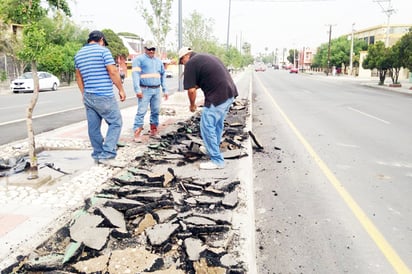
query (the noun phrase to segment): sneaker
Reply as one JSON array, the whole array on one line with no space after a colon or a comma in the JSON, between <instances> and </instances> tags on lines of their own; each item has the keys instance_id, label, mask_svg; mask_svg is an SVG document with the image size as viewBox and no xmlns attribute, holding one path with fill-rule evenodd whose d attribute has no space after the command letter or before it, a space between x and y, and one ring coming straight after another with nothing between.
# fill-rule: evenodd
<instances>
[{"instance_id":1,"label":"sneaker","mask_svg":"<svg viewBox=\"0 0 412 274\"><path fill-rule=\"evenodd\" d=\"M224 167L224 165L218 165L210 161L209 162L201 163L200 164L200 169L210 170L217 169L223 169Z\"/></svg>"},{"instance_id":2,"label":"sneaker","mask_svg":"<svg viewBox=\"0 0 412 274\"><path fill-rule=\"evenodd\" d=\"M123 168L126 167L127 163L123 161L116 160L115 158L109 158L105 159L98 159L98 164L101 164L106 166L115 167Z\"/></svg>"},{"instance_id":3,"label":"sneaker","mask_svg":"<svg viewBox=\"0 0 412 274\"><path fill-rule=\"evenodd\" d=\"M134 133L134 142L138 142L138 143L142 142L142 141L141 137L142 139L141 133L143 129L144 128L137 128Z\"/></svg>"},{"instance_id":4,"label":"sneaker","mask_svg":"<svg viewBox=\"0 0 412 274\"><path fill-rule=\"evenodd\" d=\"M157 126L152 124L150 126L150 137L156 139L161 139L161 137L159 133L158 132Z\"/></svg>"}]
</instances>

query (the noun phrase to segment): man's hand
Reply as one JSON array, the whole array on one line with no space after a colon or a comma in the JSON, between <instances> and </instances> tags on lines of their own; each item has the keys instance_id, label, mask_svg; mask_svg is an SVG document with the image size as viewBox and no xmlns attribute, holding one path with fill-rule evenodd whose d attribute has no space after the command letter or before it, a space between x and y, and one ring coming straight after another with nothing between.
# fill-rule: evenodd
<instances>
[{"instance_id":1,"label":"man's hand","mask_svg":"<svg viewBox=\"0 0 412 274\"><path fill-rule=\"evenodd\" d=\"M125 101L126 97L125 91L124 90L120 90L119 92L120 100L121 102Z\"/></svg>"},{"instance_id":2,"label":"man's hand","mask_svg":"<svg viewBox=\"0 0 412 274\"><path fill-rule=\"evenodd\" d=\"M167 93L164 93L163 98L164 96L164 100L168 100L168 96L169 97Z\"/></svg>"},{"instance_id":3,"label":"man's hand","mask_svg":"<svg viewBox=\"0 0 412 274\"><path fill-rule=\"evenodd\" d=\"M137 94L136 92L136 97L140 99L143 98L143 93L142 92L138 92Z\"/></svg>"},{"instance_id":4,"label":"man's hand","mask_svg":"<svg viewBox=\"0 0 412 274\"><path fill-rule=\"evenodd\" d=\"M195 104L191 104L190 106L190 110L191 112L195 112L197 109L197 105Z\"/></svg>"}]
</instances>

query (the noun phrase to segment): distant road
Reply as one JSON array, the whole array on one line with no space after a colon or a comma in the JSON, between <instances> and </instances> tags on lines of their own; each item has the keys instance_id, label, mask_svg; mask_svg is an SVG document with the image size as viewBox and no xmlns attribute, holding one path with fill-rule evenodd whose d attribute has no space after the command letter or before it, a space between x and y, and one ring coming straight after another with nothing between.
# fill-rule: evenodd
<instances>
[{"instance_id":1,"label":"distant road","mask_svg":"<svg viewBox=\"0 0 412 274\"><path fill-rule=\"evenodd\" d=\"M33 115L33 123L35 134L37 134L55 129L69 124L78 122L86 119L84 108L79 90L75 84L69 87L62 87L55 91L41 91ZM27 138L26 115L27 107L32 97L32 93L26 93L24 94L9 94L0 96L0 145ZM131 78L125 80L124 86L126 91L127 98L125 102L119 102L119 107L124 108L134 106L138 107L132 86ZM177 78L168 78L167 83L170 91L176 91L178 85Z\"/></svg>"}]
</instances>

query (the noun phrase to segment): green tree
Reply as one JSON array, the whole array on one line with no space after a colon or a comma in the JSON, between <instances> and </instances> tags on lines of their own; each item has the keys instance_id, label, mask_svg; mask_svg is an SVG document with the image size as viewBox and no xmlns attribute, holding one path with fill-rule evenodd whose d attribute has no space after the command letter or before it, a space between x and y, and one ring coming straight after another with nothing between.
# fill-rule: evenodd
<instances>
[{"instance_id":1,"label":"green tree","mask_svg":"<svg viewBox=\"0 0 412 274\"><path fill-rule=\"evenodd\" d=\"M152 33L154 41L159 47L161 49L165 47L165 43L167 36L171 29L170 25L171 11L171 6L174 0L140 0L140 9L141 15L145 21ZM151 9L150 12L145 3L149 1Z\"/></svg>"},{"instance_id":2,"label":"green tree","mask_svg":"<svg viewBox=\"0 0 412 274\"><path fill-rule=\"evenodd\" d=\"M289 52L289 56L288 54L287 59L290 63L295 65L298 66L298 65L297 61L295 64L295 60L298 59L299 53L299 51L297 49L293 50L295 49L290 49Z\"/></svg>"},{"instance_id":3,"label":"green tree","mask_svg":"<svg viewBox=\"0 0 412 274\"><path fill-rule=\"evenodd\" d=\"M207 52L212 53L216 48L218 44L217 38L212 35L214 23L213 19L205 18L199 13L195 9L189 16L189 18L185 18L182 23L184 31L182 35L183 44L192 47L195 51L202 52Z\"/></svg>"},{"instance_id":4,"label":"green tree","mask_svg":"<svg viewBox=\"0 0 412 274\"><path fill-rule=\"evenodd\" d=\"M374 44L369 46L368 53L362 65L364 69L377 69L379 76L379 85L383 85L386 77L387 72L391 66L389 57L390 49L385 47L385 44L381 41L379 41Z\"/></svg>"},{"instance_id":5,"label":"green tree","mask_svg":"<svg viewBox=\"0 0 412 274\"><path fill-rule=\"evenodd\" d=\"M109 44L108 48L109 48L115 60L119 57L127 58L129 53L127 48L124 46L123 42L116 33L109 29L103 29L102 31L108 41L110 41Z\"/></svg>"},{"instance_id":6,"label":"green tree","mask_svg":"<svg viewBox=\"0 0 412 274\"><path fill-rule=\"evenodd\" d=\"M398 43L399 43L399 58L402 64L402 67L407 68L411 73L412 71L412 28L411 28L408 33L401 37L401 38Z\"/></svg>"},{"instance_id":7,"label":"green tree","mask_svg":"<svg viewBox=\"0 0 412 274\"><path fill-rule=\"evenodd\" d=\"M388 60L390 67L388 68L393 85L394 84L399 84L398 80L399 76L400 69L402 68L402 61L400 57L400 45L398 41L397 43L390 48L387 50L389 50L388 55Z\"/></svg>"},{"instance_id":8,"label":"green tree","mask_svg":"<svg viewBox=\"0 0 412 274\"><path fill-rule=\"evenodd\" d=\"M331 40L331 45L330 66L342 67L342 63L345 67L349 66L350 58L350 45L351 41L346 38L346 36ZM314 67L327 68L328 54L329 46L327 42L319 46L315 55L312 66ZM367 49L367 44L364 40L354 39L353 60L353 66L359 66L359 61L360 51Z\"/></svg>"},{"instance_id":9,"label":"green tree","mask_svg":"<svg viewBox=\"0 0 412 274\"><path fill-rule=\"evenodd\" d=\"M3 0L0 4L0 8L1 18L7 23L16 23L24 25L22 48L16 53L21 60L31 63L34 85L33 95L27 109L26 125L27 125L30 166L29 173L29 179L33 179L38 178L38 168L35 143L35 139L32 121L32 115L38 99L39 93L39 80L37 74L37 68L38 62L41 57L48 42L46 38L46 31L40 22L47 14L48 10L42 6L41 0L31 0L27 1L13 0ZM68 6L65 0L48 0L49 7L53 7L56 9L63 9L69 16L70 12L67 8Z\"/></svg>"}]
</instances>

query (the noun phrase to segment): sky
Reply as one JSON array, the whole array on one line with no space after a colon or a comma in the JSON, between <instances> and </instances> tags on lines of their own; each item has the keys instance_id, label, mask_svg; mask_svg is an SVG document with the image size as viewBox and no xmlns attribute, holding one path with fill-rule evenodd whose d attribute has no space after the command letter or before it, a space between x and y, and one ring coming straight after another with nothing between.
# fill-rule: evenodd
<instances>
[{"instance_id":1,"label":"sky","mask_svg":"<svg viewBox=\"0 0 412 274\"><path fill-rule=\"evenodd\" d=\"M269 0L181 0L182 6L182 18L187 19L193 11L200 13L204 19L210 19L214 22L213 27L213 34L221 44L226 45L229 33L229 44L239 48L242 43L247 42L251 44L253 54L272 52L276 49L309 47L313 49L328 41L330 26L332 39L352 32L352 25L355 30L360 30L379 25L386 25L388 21L388 14L383 11L394 10L389 17L391 24L412 24L412 0ZM129 32L138 34L146 40L151 39L151 34L149 30L137 9L138 0L103 1L99 0L68 0L71 4L74 21L91 29L111 29L116 32ZM175 31L178 24L178 0L174 0L172 8L172 31L167 38L169 47L177 47L177 35ZM228 33L229 12L230 10L230 27Z\"/></svg>"}]
</instances>

